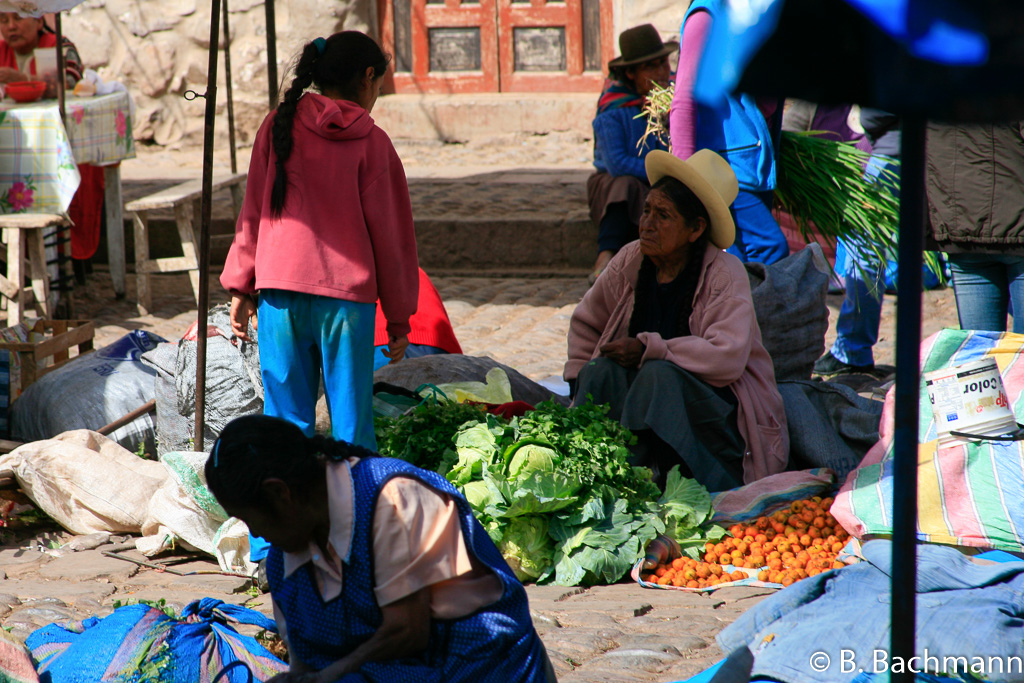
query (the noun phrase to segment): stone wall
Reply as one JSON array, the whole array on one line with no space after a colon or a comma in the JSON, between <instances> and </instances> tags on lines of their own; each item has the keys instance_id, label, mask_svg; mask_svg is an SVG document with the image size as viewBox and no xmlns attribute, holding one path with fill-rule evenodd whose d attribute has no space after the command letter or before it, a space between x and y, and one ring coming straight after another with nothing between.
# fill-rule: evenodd
<instances>
[{"instance_id":1,"label":"stone wall","mask_svg":"<svg viewBox=\"0 0 1024 683\"><path fill-rule=\"evenodd\" d=\"M138 105L134 134L139 143L172 146L202 144L205 108L204 99L184 100L185 91L206 92L209 57L211 1L207 0L88 0L63 14L64 33L76 44L87 68L95 69L104 80L119 80L129 88ZM268 96L265 4L261 0L225 0L229 3L233 96L238 145L250 143L269 108ZM304 43L317 36L348 29L362 30L376 35L376 0L276 0L277 56L279 81L290 82L289 67ZM686 4L675 0L612 0L616 38L623 29L646 22L655 23L665 40L676 37ZM222 57L218 71L218 119L216 124L217 146L227 145L225 68Z\"/></svg>"},{"instance_id":2,"label":"stone wall","mask_svg":"<svg viewBox=\"0 0 1024 683\"><path fill-rule=\"evenodd\" d=\"M613 12L616 38L624 30L641 24L652 23L659 31L663 40L678 39L681 22L689 4L688 0L681 1L677 0L613 0Z\"/></svg>"},{"instance_id":3,"label":"stone wall","mask_svg":"<svg viewBox=\"0 0 1024 683\"><path fill-rule=\"evenodd\" d=\"M63 31L76 45L87 68L95 69L104 80L119 80L133 93L138 108L134 132L137 141L160 145L201 144L203 134L205 106L203 98L187 102L182 95L190 89L202 94L206 90L209 61L211 1L205 0L88 0L63 14ZM265 6L261 0L229 0L233 96L238 144L250 142L269 108L268 96ZM276 0L278 78L290 80L288 69L303 44L313 38L346 29L370 31L375 25L375 0ZM218 144L227 144L225 67L222 57L218 69Z\"/></svg>"}]
</instances>

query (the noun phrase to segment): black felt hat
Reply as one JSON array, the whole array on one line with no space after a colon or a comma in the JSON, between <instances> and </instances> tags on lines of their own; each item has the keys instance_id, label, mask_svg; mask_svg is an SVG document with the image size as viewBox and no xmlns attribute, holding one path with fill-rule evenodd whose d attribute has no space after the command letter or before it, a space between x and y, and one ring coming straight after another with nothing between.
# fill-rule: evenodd
<instances>
[{"instance_id":1,"label":"black felt hat","mask_svg":"<svg viewBox=\"0 0 1024 683\"><path fill-rule=\"evenodd\" d=\"M657 29L650 23L624 30L619 37L620 56L612 60L608 64L609 68L629 66L643 63L672 53L678 50L679 46L678 41L663 42Z\"/></svg>"}]
</instances>

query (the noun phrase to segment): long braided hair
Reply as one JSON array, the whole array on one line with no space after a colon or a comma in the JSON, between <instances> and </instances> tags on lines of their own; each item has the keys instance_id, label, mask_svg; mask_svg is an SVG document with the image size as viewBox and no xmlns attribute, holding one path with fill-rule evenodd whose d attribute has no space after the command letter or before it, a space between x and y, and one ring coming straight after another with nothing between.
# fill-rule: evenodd
<instances>
[{"instance_id":1,"label":"long braided hair","mask_svg":"<svg viewBox=\"0 0 1024 683\"><path fill-rule=\"evenodd\" d=\"M375 79L385 74L390 58L372 37L358 31L343 31L332 35L328 38L311 41L304 46L295 67L295 76L277 108L272 131L273 146L276 157L276 172L271 194L271 213L276 218L280 217L284 206L288 181L285 166L292 152L294 119L300 99L305 91L312 87L320 92L331 91L339 93L343 99L355 101L359 94L360 83L368 68L372 67Z\"/></svg>"},{"instance_id":2,"label":"long braided hair","mask_svg":"<svg viewBox=\"0 0 1024 683\"><path fill-rule=\"evenodd\" d=\"M680 301L681 305L676 322L676 337L691 335L689 320L703 264L704 255L710 239L710 218L707 210L698 197L682 182L671 176L663 176L651 189L660 191L668 196L686 224L694 224L698 218L703 218L708 226L691 246L689 259L680 276L682 280ZM636 337L638 333L646 331L643 327L648 318L648 308L654 304L656 281L656 266L650 258L645 256L642 261L634 296L634 305L628 328L628 336Z\"/></svg>"},{"instance_id":3,"label":"long braided hair","mask_svg":"<svg viewBox=\"0 0 1024 683\"><path fill-rule=\"evenodd\" d=\"M232 420L224 429L215 443L205 465L205 473L208 487L221 504L228 507L262 507L269 504L262 487L265 480L275 478L284 481L291 490L310 491L318 480L323 480L326 462L339 461L355 456L361 458L378 457L376 453L359 446L320 435L308 437L295 425L283 419L260 415L249 415Z\"/></svg>"}]
</instances>

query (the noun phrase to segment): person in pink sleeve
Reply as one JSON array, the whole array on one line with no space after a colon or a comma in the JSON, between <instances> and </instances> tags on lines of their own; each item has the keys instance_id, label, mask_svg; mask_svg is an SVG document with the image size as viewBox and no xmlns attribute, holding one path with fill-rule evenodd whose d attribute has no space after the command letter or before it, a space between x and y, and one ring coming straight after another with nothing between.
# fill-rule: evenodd
<instances>
[{"instance_id":1,"label":"person in pink sleeve","mask_svg":"<svg viewBox=\"0 0 1024 683\"><path fill-rule=\"evenodd\" d=\"M788 256L790 246L771 212L772 191L776 185L775 153L770 131L764 117L751 96L746 94L730 95L715 104L698 102L693 94L698 69L713 22L725 20L721 8L723 0L692 0L686 12L680 33L680 55L676 73L675 88L670 110L669 128L672 153L685 160L698 149L710 149L725 157L737 176L739 191L731 209L736 226L735 240L728 250L744 262L757 262L768 265Z\"/></svg>"},{"instance_id":2,"label":"person in pink sleeve","mask_svg":"<svg viewBox=\"0 0 1024 683\"><path fill-rule=\"evenodd\" d=\"M378 300L387 322L388 359L400 361L408 344L409 320L417 307L419 272L411 205L404 168L389 138L370 118L390 59L371 37L356 31L345 31L305 44L293 80L277 109L268 116L257 133L250 163L244 202L220 282L230 293L233 334L246 341L250 318L258 335L265 414L287 419L312 437L315 425L315 407L322 374L334 437L371 449L376 447L372 416L372 386L375 304ZM267 545L254 537L250 555L255 562L266 555Z\"/></svg>"},{"instance_id":3,"label":"person in pink sleeve","mask_svg":"<svg viewBox=\"0 0 1024 683\"><path fill-rule=\"evenodd\" d=\"M621 249L573 312L568 335L568 358L563 375L572 389L576 404L587 400L610 405L609 415L637 434L636 464L650 466L660 483L674 464L712 491L726 490L784 470L789 460L787 422L769 354L763 346L745 268L737 258L723 250L732 244L736 230L729 208L738 191L737 179L728 162L716 153L703 148L684 161L664 151L651 151L644 161L652 188L647 197L639 228L640 239Z\"/></svg>"}]
</instances>

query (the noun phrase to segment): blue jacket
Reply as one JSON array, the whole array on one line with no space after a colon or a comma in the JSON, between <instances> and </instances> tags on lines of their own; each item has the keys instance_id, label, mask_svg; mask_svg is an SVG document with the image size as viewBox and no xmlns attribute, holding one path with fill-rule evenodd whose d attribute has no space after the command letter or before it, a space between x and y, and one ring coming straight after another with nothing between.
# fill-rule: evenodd
<instances>
[{"instance_id":1,"label":"blue jacket","mask_svg":"<svg viewBox=\"0 0 1024 683\"><path fill-rule=\"evenodd\" d=\"M713 106L697 101L697 118L696 149L710 149L717 152L727 160L735 173L741 190L756 192L772 190L776 185L776 166L770 132L763 116L750 95L728 95L721 103ZM693 0L684 18L683 25L695 11L705 10L715 17L720 0Z\"/></svg>"},{"instance_id":2,"label":"blue jacket","mask_svg":"<svg viewBox=\"0 0 1024 683\"><path fill-rule=\"evenodd\" d=\"M343 657L370 638L381 624L382 615L374 595L372 519L380 489L394 476L408 476L452 497L458 507L464 537L470 550L500 578L505 590L499 601L459 620L431 620L431 633L426 651L416 658L366 663L356 676L344 676L342 681L422 683L498 681L512 683L529 683L545 681L545 661L541 643L533 627L525 591L471 511L467 502L444 478L395 459L372 457L361 459L352 469L354 500L353 540L349 557L344 562L344 578L341 596L327 603L322 600L309 566L300 568L285 579L282 552L274 547L267 558L267 574L274 600L283 613L288 626L288 643L299 660L318 670Z\"/></svg>"},{"instance_id":3,"label":"blue jacket","mask_svg":"<svg viewBox=\"0 0 1024 683\"><path fill-rule=\"evenodd\" d=\"M648 137L643 146L638 148L638 143L642 139L647 127L647 118L640 115L642 110L639 106L611 109L597 115L593 120L594 140L594 165L598 171L606 172L613 176L622 176L631 175L646 181L647 176L644 164L644 159L647 153L655 149L667 151L667 147L655 136Z\"/></svg>"},{"instance_id":4,"label":"blue jacket","mask_svg":"<svg viewBox=\"0 0 1024 683\"><path fill-rule=\"evenodd\" d=\"M725 653L748 646L755 654L752 678L764 677L772 680L831 683L855 680L861 668L866 673L876 671L876 651L888 652L890 637L892 546L889 540L873 540L862 546L867 561L804 579L760 602L720 633L716 640ZM1022 681L1024 600L1024 561L982 566L974 563L953 547L921 544L917 548L916 653L920 656L937 657L940 664L945 657L985 658L987 681ZM999 658L1009 673L987 668L988 657ZM844 671L840 668L844 658L855 665ZM822 668L825 660L819 653L826 654L831 664ZM810 665L815 655L817 668Z\"/></svg>"}]
</instances>

